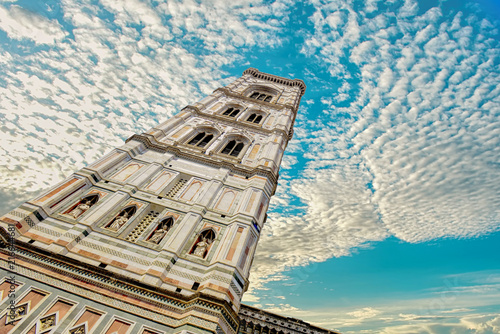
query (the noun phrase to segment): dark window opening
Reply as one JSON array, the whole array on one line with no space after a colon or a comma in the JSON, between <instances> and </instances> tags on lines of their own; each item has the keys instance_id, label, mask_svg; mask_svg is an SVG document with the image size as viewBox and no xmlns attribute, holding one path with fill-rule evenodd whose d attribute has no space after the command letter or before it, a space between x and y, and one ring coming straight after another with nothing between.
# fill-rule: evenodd
<instances>
[{"instance_id":1,"label":"dark window opening","mask_svg":"<svg viewBox=\"0 0 500 334\"><path fill-rule=\"evenodd\" d=\"M207 134L204 132L202 132L198 134L192 139L188 142L188 145L191 145L199 147L205 147L213 138L214 137L213 134Z\"/></svg>"},{"instance_id":2,"label":"dark window opening","mask_svg":"<svg viewBox=\"0 0 500 334\"><path fill-rule=\"evenodd\" d=\"M192 290L197 290L199 288L200 284L201 283L195 282L194 281L192 288Z\"/></svg>"},{"instance_id":3,"label":"dark window opening","mask_svg":"<svg viewBox=\"0 0 500 334\"><path fill-rule=\"evenodd\" d=\"M228 108L223 114L223 115L231 117L234 117L238 115L240 111L239 109L236 109L232 107Z\"/></svg>"},{"instance_id":4,"label":"dark window opening","mask_svg":"<svg viewBox=\"0 0 500 334\"><path fill-rule=\"evenodd\" d=\"M248 118L247 121L250 122L257 124L259 124L263 117L261 116L263 115L258 115L254 113L255 114L251 114Z\"/></svg>"},{"instance_id":5,"label":"dark window opening","mask_svg":"<svg viewBox=\"0 0 500 334\"><path fill-rule=\"evenodd\" d=\"M183 290L180 288L176 288L175 292L178 293L179 293Z\"/></svg>"},{"instance_id":6,"label":"dark window opening","mask_svg":"<svg viewBox=\"0 0 500 334\"><path fill-rule=\"evenodd\" d=\"M251 98L267 102L271 102L273 97L274 96L258 92L255 92L251 94L250 97Z\"/></svg>"},{"instance_id":7,"label":"dark window opening","mask_svg":"<svg viewBox=\"0 0 500 334\"><path fill-rule=\"evenodd\" d=\"M241 152L244 146L244 143L242 142L238 142L235 140L231 140L222 151L221 153L224 154L231 155L229 156L237 157Z\"/></svg>"}]
</instances>

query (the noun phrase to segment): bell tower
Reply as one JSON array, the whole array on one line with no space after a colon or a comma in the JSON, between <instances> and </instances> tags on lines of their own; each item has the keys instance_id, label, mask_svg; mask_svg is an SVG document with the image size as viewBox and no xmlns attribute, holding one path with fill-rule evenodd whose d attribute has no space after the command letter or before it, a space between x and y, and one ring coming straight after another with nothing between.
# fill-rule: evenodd
<instances>
[{"instance_id":1,"label":"bell tower","mask_svg":"<svg viewBox=\"0 0 500 334\"><path fill-rule=\"evenodd\" d=\"M293 133L293 125L305 85L301 80L278 77L250 68L228 86L217 89L202 101L186 107L175 116L145 133L135 135L101 159L78 171L39 197L25 203L0 219L0 233L4 247L0 252L0 333L101 333L105 334L152 333L237 333L240 301L249 284L248 277L256 246L264 223L270 198L275 192L283 153Z\"/></svg>"}]
</instances>

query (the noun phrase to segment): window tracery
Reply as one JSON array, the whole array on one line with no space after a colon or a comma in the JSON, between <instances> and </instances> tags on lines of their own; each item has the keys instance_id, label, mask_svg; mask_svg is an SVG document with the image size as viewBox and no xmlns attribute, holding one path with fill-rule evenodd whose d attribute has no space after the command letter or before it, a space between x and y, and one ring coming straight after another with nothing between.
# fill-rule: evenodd
<instances>
[{"instance_id":1,"label":"window tracery","mask_svg":"<svg viewBox=\"0 0 500 334\"><path fill-rule=\"evenodd\" d=\"M250 97L251 98L267 102L271 102L273 97L272 95L267 94L259 92L255 92L251 94Z\"/></svg>"},{"instance_id":2,"label":"window tracery","mask_svg":"<svg viewBox=\"0 0 500 334\"><path fill-rule=\"evenodd\" d=\"M227 143L227 144L221 152L223 154L229 155L234 157L238 157L238 156L241 152L244 146L244 144L242 141L232 140Z\"/></svg>"},{"instance_id":3,"label":"window tracery","mask_svg":"<svg viewBox=\"0 0 500 334\"><path fill-rule=\"evenodd\" d=\"M240 111L241 110L236 108L230 107L223 113L223 117L224 116L234 117L238 115Z\"/></svg>"},{"instance_id":4,"label":"window tracery","mask_svg":"<svg viewBox=\"0 0 500 334\"><path fill-rule=\"evenodd\" d=\"M211 133L204 132L200 132L193 138L188 142L188 146L189 145L200 147L205 147L214 137L215 136Z\"/></svg>"},{"instance_id":5,"label":"window tracery","mask_svg":"<svg viewBox=\"0 0 500 334\"><path fill-rule=\"evenodd\" d=\"M261 121L263 117L262 115L259 115L255 113L253 113L248 117L247 122L250 122L255 124L259 124Z\"/></svg>"}]
</instances>

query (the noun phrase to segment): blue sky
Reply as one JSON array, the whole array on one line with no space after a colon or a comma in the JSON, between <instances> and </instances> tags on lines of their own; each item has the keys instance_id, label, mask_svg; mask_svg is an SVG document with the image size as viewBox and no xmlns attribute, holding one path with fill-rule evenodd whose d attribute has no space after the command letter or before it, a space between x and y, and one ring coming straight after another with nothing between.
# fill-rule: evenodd
<instances>
[{"instance_id":1,"label":"blue sky","mask_svg":"<svg viewBox=\"0 0 500 334\"><path fill-rule=\"evenodd\" d=\"M250 289L245 296L246 303L347 333L500 333L500 56L500 4L490 0L462 1L293 1L141 1L137 0L37 1L4 1L0 1L0 181L0 212L6 212L116 147L134 133L141 133L236 78L248 67L286 77L303 79L307 85L292 139L282 164L280 182L254 262Z\"/></svg>"}]
</instances>

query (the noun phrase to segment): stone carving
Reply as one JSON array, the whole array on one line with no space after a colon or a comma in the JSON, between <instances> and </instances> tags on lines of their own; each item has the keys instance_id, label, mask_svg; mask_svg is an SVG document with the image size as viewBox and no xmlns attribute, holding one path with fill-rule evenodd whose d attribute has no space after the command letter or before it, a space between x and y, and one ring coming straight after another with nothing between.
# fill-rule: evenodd
<instances>
[{"instance_id":1,"label":"stone carving","mask_svg":"<svg viewBox=\"0 0 500 334\"><path fill-rule=\"evenodd\" d=\"M165 228L161 227L155 231L148 241L154 243L158 244L162 239L168 231L168 229L163 229Z\"/></svg>"},{"instance_id":2,"label":"stone carving","mask_svg":"<svg viewBox=\"0 0 500 334\"><path fill-rule=\"evenodd\" d=\"M69 331L70 334L86 334L86 330L84 325L82 325Z\"/></svg>"},{"instance_id":3,"label":"stone carving","mask_svg":"<svg viewBox=\"0 0 500 334\"><path fill-rule=\"evenodd\" d=\"M56 318L54 313L53 315L40 319L40 331L43 331L48 329L56 325Z\"/></svg>"},{"instance_id":4,"label":"stone carving","mask_svg":"<svg viewBox=\"0 0 500 334\"><path fill-rule=\"evenodd\" d=\"M7 320L14 321L15 321L21 318L28 313L28 306L26 303L15 308L14 313L9 315Z\"/></svg>"},{"instance_id":5,"label":"stone carving","mask_svg":"<svg viewBox=\"0 0 500 334\"><path fill-rule=\"evenodd\" d=\"M213 241L214 237L213 235L213 231L205 231L209 233L204 233L200 236L199 240L196 244L194 250L192 254L199 257L204 258L208 249Z\"/></svg>"},{"instance_id":6,"label":"stone carving","mask_svg":"<svg viewBox=\"0 0 500 334\"><path fill-rule=\"evenodd\" d=\"M99 195L95 193L82 198L77 204L76 204L67 211L63 213L76 219L88 210L95 204L99 201Z\"/></svg>"},{"instance_id":7,"label":"stone carving","mask_svg":"<svg viewBox=\"0 0 500 334\"><path fill-rule=\"evenodd\" d=\"M91 202L87 200L83 202L82 202L78 205L70 212L69 211L69 215L76 219L78 217L89 209L90 209L91 205Z\"/></svg>"},{"instance_id":8,"label":"stone carving","mask_svg":"<svg viewBox=\"0 0 500 334\"><path fill-rule=\"evenodd\" d=\"M129 214L125 211L122 216L120 216L116 217L114 221L108 226L108 230L109 229L116 231L120 229L124 224L128 222L129 218L128 215Z\"/></svg>"}]
</instances>

